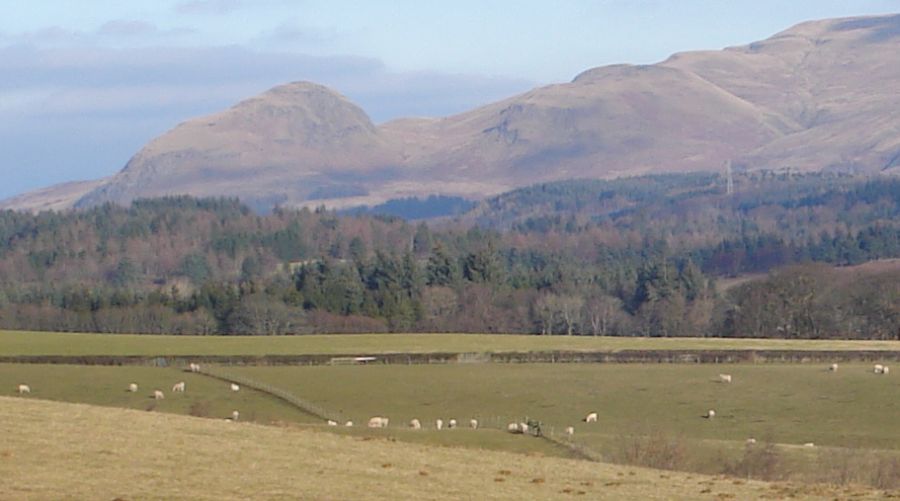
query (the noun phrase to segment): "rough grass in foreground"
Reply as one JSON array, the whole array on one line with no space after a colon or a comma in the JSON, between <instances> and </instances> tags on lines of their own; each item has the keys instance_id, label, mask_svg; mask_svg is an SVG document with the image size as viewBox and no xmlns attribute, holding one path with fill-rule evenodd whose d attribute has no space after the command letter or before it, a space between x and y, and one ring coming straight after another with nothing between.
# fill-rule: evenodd
<instances>
[{"instance_id":1,"label":"rough grass in foreground","mask_svg":"<svg viewBox=\"0 0 900 501\"><path fill-rule=\"evenodd\" d=\"M371 354L395 352L409 353L462 352L517 352L562 350L585 351L657 350L748 350L900 350L900 341L787 340L767 339L667 338L463 334L389 334L268 336L185 336L110 334L91 334L13 331L0 331L0 355L111 355L115 356L196 355L224 355L361 354Z\"/></svg>"},{"instance_id":2,"label":"rough grass in foreground","mask_svg":"<svg viewBox=\"0 0 900 501\"><path fill-rule=\"evenodd\" d=\"M756 482L552 458L399 443L386 440L347 437L302 430L43 401L0 397L0 429L5 433L0 448L0 499L180 499L203 500L248 499L567 499L719 499L831 499L835 498L874 499L885 493L863 488L837 488Z\"/></svg>"}]
</instances>

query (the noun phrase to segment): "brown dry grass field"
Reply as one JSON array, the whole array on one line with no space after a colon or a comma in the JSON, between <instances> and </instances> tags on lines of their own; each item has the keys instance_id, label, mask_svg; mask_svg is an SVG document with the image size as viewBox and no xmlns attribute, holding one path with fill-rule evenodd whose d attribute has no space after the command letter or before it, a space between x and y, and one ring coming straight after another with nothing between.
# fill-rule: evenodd
<instances>
[{"instance_id":1,"label":"brown dry grass field","mask_svg":"<svg viewBox=\"0 0 900 501\"><path fill-rule=\"evenodd\" d=\"M857 487L804 486L740 480L529 455L402 443L376 437L345 437L313 430L230 422L149 412L16 398L0 397L0 500L83 499L180 499L203 500L251 499L692 499L878 499L898 494Z\"/></svg>"}]
</instances>

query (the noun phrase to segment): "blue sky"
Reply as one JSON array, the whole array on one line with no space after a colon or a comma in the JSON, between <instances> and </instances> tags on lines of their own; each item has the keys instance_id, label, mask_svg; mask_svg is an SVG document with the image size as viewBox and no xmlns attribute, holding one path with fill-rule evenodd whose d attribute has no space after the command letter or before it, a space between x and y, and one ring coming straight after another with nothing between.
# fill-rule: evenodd
<instances>
[{"instance_id":1,"label":"blue sky","mask_svg":"<svg viewBox=\"0 0 900 501\"><path fill-rule=\"evenodd\" d=\"M400 116L451 114L544 84L567 81L586 68L616 63L653 63L677 51L721 48L762 39L807 19L900 12L900 0L780 0L734 1L716 0L470 1L171 0L0 0L0 177L0 198L59 182L102 177L117 172L144 143L189 117L212 112L285 81L312 80L331 86L362 106L377 123Z\"/></svg>"}]
</instances>

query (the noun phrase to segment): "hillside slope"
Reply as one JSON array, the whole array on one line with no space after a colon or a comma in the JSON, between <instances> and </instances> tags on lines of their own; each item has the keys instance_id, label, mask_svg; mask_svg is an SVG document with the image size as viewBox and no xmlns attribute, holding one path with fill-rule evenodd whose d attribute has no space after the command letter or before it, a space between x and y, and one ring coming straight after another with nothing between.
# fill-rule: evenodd
<instances>
[{"instance_id":1,"label":"hillside slope","mask_svg":"<svg viewBox=\"0 0 900 501\"><path fill-rule=\"evenodd\" d=\"M702 476L586 462L485 451L420 446L377 439L367 440L311 431L80 405L0 397L0 429L8 431L0 448L0 496L4 499L193 499L553 499L580 494L589 499L697 499L701 496L746 499L768 496L831 500L839 491L823 488L801 488ZM856 499L874 498L878 492L854 489Z\"/></svg>"},{"instance_id":2,"label":"hillside slope","mask_svg":"<svg viewBox=\"0 0 900 501\"><path fill-rule=\"evenodd\" d=\"M896 87L900 74L900 15L805 22L760 42L722 50L681 53L653 66L614 65L587 70L568 83L546 86L454 116L434 119L398 119L376 127L361 109L334 91L306 82L286 84L238 104L224 112L187 121L149 143L130 160L124 169L76 201L80 207L166 194L235 195L256 208L267 209L277 205L326 205L337 207L378 203L392 198L441 194L478 198L534 183L573 178L607 178L648 173L721 170L728 160L738 169L781 169L875 173L900 173L900 119L895 112L900 102ZM17 201L6 201L6 207L28 208Z\"/></svg>"}]
</instances>

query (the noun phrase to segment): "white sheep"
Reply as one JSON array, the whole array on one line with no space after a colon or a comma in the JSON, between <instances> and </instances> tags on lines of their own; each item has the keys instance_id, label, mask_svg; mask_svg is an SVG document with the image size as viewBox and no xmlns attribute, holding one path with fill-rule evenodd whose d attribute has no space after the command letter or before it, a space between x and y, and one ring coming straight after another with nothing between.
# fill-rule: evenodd
<instances>
[{"instance_id":1,"label":"white sheep","mask_svg":"<svg viewBox=\"0 0 900 501\"><path fill-rule=\"evenodd\" d=\"M231 383L230 387L231 391L236 392L240 390L240 386L238 384L232 383Z\"/></svg>"},{"instance_id":2,"label":"white sheep","mask_svg":"<svg viewBox=\"0 0 900 501\"><path fill-rule=\"evenodd\" d=\"M190 362L189 367L190 372L197 373L201 372L200 371L200 365L196 363L191 363Z\"/></svg>"},{"instance_id":3,"label":"white sheep","mask_svg":"<svg viewBox=\"0 0 900 501\"><path fill-rule=\"evenodd\" d=\"M371 418L368 422L368 428L387 428L389 423L389 418L377 416Z\"/></svg>"},{"instance_id":4,"label":"white sheep","mask_svg":"<svg viewBox=\"0 0 900 501\"><path fill-rule=\"evenodd\" d=\"M234 421L238 421L240 416L240 415L239 411L235 410L232 413L232 420Z\"/></svg>"},{"instance_id":5,"label":"white sheep","mask_svg":"<svg viewBox=\"0 0 900 501\"><path fill-rule=\"evenodd\" d=\"M515 434L522 433L522 431L519 426L519 423L512 422L510 423L509 423L507 427L507 431Z\"/></svg>"},{"instance_id":6,"label":"white sheep","mask_svg":"<svg viewBox=\"0 0 900 501\"><path fill-rule=\"evenodd\" d=\"M890 369L889 367L885 365L883 368L882 373L883 375L887 375L890 373Z\"/></svg>"},{"instance_id":7,"label":"white sheep","mask_svg":"<svg viewBox=\"0 0 900 501\"><path fill-rule=\"evenodd\" d=\"M730 374L719 374L718 377L719 382L726 383L731 383L732 381L732 375Z\"/></svg>"},{"instance_id":8,"label":"white sheep","mask_svg":"<svg viewBox=\"0 0 900 501\"><path fill-rule=\"evenodd\" d=\"M336 421L332 420L327 420L327 425L330 426L337 426L338 424Z\"/></svg>"},{"instance_id":9,"label":"white sheep","mask_svg":"<svg viewBox=\"0 0 900 501\"><path fill-rule=\"evenodd\" d=\"M478 429L479 423L477 419L470 419L470 428L474 429Z\"/></svg>"},{"instance_id":10,"label":"white sheep","mask_svg":"<svg viewBox=\"0 0 900 501\"><path fill-rule=\"evenodd\" d=\"M881 364L875 364L874 367L874 373L877 374L882 374L884 370L884 366Z\"/></svg>"},{"instance_id":11,"label":"white sheep","mask_svg":"<svg viewBox=\"0 0 900 501\"><path fill-rule=\"evenodd\" d=\"M185 392L185 390L186 386L184 380L173 385L172 392Z\"/></svg>"},{"instance_id":12,"label":"white sheep","mask_svg":"<svg viewBox=\"0 0 900 501\"><path fill-rule=\"evenodd\" d=\"M26 393L30 394L31 390L29 386L26 384L19 384L17 388L18 393L21 394L26 394Z\"/></svg>"},{"instance_id":13,"label":"white sheep","mask_svg":"<svg viewBox=\"0 0 900 501\"><path fill-rule=\"evenodd\" d=\"M442 430L444 424L442 419L436 419L435 424L437 430Z\"/></svg>"},{"instance_id":14,"label":"white sheep","mask_svg":"<svg viewBox=\"0 0 900 501\"><path fill-rule=\"evenodd\" d=\"M573 426L569 426L565 428L565 432L568 437L572 437L574 435L574 431L575 431Z\"/></svg>"},{"instance_id":15,"label":"white sheep","mask_svg":"<svg viewBox=\"0 0 900 501\"><path fill-rule=\"evenodd\" d=\"M448 423L448 429L455 429L457 426L457 421L454 419L450 419Z\"/></svg>"},{"instance_id":16,"label":"white sheep","mask_svg":"<svg viewBox=\"0 0 900 501\"><path fill-rule=\"evenodd\" d=\"M815 444L812 442L808 442L803 444L804 447L815 447Z\"/></svg>"},{"instance_id":17,"label":"white sheep","mask_svg":"<svg viewBox=\"0 0 900 501\"><path fill-rule=\"evenodd\" d=\"M746 440L746 444L748 445L752 445L757 443L756 439L751 437Z\"/></svg>"},{"instance_id":18,"label":"white sheep","mask_svg":"<svg viewBox=\"0 0 900 501\"><path fill-rule=\"evenodd\" d=\"M521 433L526 434L529 432L529 427L527 423L522 422L520 423L519 424L519 428L521 431Z\"/></svg>"},{"instance_id":19,"label":"white sheep","mask_svg":"<svg viewBox=\"0 0 900 501\"><path fill-rule=\"evenodd\" d=\"M840 366L836 363L832 363L829 367L829 371L832 372L837 372L839 367Z\"/></svg>"},{"instance_id":20,"label":"white sheep","mask_svg":"<svg viewBox=\"0 0 900 501\"><path fill-rule=\"evenodd\" d=\"M153 397L154 399L159 400L163 399L165 398L164 393L160 390L154 390Z\"/></svg>"},{"instance_id":21,"label":"white sheep","mask_svg":"<svg viewBox=\"0 0 900 501\"><path fill-rule=\"evenodd\" d=\"M713 419L716 415L716 414L715 410L711 409L709 409L705 417L709 419Z\"/></svg>"},{"instance_id":22,"label":"white sheep","mask_svg":"<svg viewBox=\"0 0 900 501\"><path fill-rule=\"evenodd\" d=\"M416 430L420 430L421 428L421 422L417 419L413 418L409 423L409 427L412 429Z\"/></svg>"},{"instance_id":23,"label":"white sheep","mask_svg":"<svg viewBox=\"0 0 900 501\"><path fill-rule=\"evenodd\" d=\"M135 383L130 383L128 387L128 391L133 393L138 391L138 385Z\"/></svg>"},{"instance_id":24,"label":"white sheep","mask_svg":"<svg viewBox=\"0 0 900 501\"><path fill-rule=\"evenodd\" d=\"M597 422L598 418L598 413L596 412L590 412L582 421L589 423L592 422Z\"/></svg>"},{"instance_id":25,"label":"white sheep","mask_svg":"<svg viewBox=\"0 0 900 501\"><path fill-rule=\"evenodd\" d=\"M353 422L348 420L349 421L346 421L344 426L347 427L353 427Z\"/></svg>"}]
</instances>

